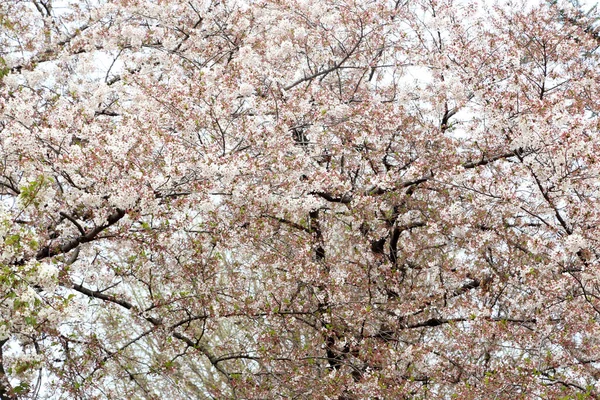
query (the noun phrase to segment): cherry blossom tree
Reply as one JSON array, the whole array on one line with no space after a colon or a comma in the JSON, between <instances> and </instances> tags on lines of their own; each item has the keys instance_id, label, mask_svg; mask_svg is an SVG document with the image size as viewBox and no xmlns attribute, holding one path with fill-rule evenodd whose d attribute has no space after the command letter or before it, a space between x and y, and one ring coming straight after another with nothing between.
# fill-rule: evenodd
<instances>
[{"instance_id":1,"label":"cherry blossom tree","mask_svg":"<svg viewBox=\"0 0 600 400\"><path fill-rule=\"evenodd\" d=\"M309 398L362 399L600 398L600 225L600 74L597 12L559 1L536 5L511 2L496 4L454 0L178 0L160 1L138 0L4 0L0 10L0 398L97 399Z\"/></svg>"}]
</instances>

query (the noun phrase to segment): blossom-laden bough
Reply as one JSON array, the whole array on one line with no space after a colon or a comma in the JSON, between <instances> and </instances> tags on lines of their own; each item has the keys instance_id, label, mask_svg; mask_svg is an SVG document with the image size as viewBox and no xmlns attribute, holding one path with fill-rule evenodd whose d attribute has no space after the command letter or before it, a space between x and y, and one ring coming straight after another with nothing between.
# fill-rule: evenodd
<instances>
[{"instance_id":1,"label":"blossom-laden bough","mask_svg":"<svg viewBox=\"0 0 600 400\"><path fill-rule=\"evenodd\" d=\"M598 228L600 75L596 13L567 3L485 5L476 1L260 0L254 1L2 1L0 5L0 399L325 398L334 399L449 398L598 398L600 289Z\"/></svg>"}]
</instances>

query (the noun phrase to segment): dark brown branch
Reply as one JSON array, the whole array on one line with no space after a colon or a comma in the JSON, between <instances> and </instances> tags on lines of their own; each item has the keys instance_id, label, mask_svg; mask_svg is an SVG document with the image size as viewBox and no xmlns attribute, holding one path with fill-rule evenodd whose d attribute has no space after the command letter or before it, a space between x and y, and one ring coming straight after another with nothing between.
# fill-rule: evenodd
<instances>
[{"instance_id":1,"label":"dark brown branch","mask_svg":"<svg viewBox=\"0 0 600 400\"><path fill-rule=\"evenodd\" d=\"M412 324L405 325L400 329L412 329L426 327L435 327L446 324L451 323L468 321L469 318L460 317L458 318L431 318L427 320ZM509 318L501 318L498 317L494 318L484 318L493 322L506 322L522 324L527 323L537 323L537 320L534 318L527 319Z\"/></svg>"},{"instance_id":2,"label":"dark brown branch","mask_svg":"<svg viewBox=\"0 0 600 400\"><path fill-rule=\"evenodd\" d=\"M183 341L185 343L190 347L198 350L206 356L213 367L218 371L229 379L230 375L219 365L220 360L214 355L212 353L206 346L199 342L195 342L189 338L182 334L177 332L173 332L172 336L179 340Z\"/></svg>"},{"instance_id":3,"label":"dark brown branch","mask_svg":"<svg viewBox=\"0 0 600 400\"><path fill-rule=\"evenodd\" d=\"M60 215L65 218L67 219L74 224L82 235L85 235L86 233L84 229L82 227L77 221L76 219L66 213L65 213L61 211L59 214Z\"/></svg>"},{"instance_id":4,"label":"dark brown branch","mask_svg":"<svg viewBox=\"0 0 600 400\"><path fill-rule=\"evenodd\" d=\"M398 252L397 246L399 238L402 232L413 229L414 228L427 226L424 222L420 222L415 222L403 225L395 226L392 232L390 242L390 260L395 267L397 264L397 250Z\"/></svg>"},{"instance_id":5,"label":"dark brown branch","mask_svg":"<svg viewBox=\"0 0 600 400\"><path fill-rule=\"evenodd\" d=\"M454 297L459 296L468 291L472 289L475 289L479 287L481 283L479 279L474 279L464 284L460 287L454 290L452 297Z\"/></svg>"},{"instance_id":6,"label":"dark brown branch","mask_svg":"<svg viewBox=\"0 0 600 400\"><path fill-rule=\"evenodd\" d=\"M124 308L130 310L134 308L133 304L127 301L121 299L115 298L117 297L111 295L105 294L99 291L94 291L83 286L79 284L72 284L71 288L87 296L92 298L96 298L101 300L106 301L119 305Z\"/></svg>"},{"instance_id":7,"label":"dark brown branch","mask_svg":"<svg viewBox=\"0 0 600 400\"><path fill-rule=\"evenodd\" d=\"M41 260L45 258L52 257L59 254L65 254L79 246L81 244L90 242L96 239L99 233L118 222L125 214L125 210L118 209L107 218L107 223L91 229L84 234L72 240L61 246L52 247L50 246L46 246L42 248L37 252L36 257L37 260Z\"/></svg>"},{"instance_id":8,"label":"dark brown branch","mask_svg":"<svg viewBox=\"0 0 600 400\"><path fill-rule=\"evenodd\" d=\"M463 322L469 320L466 318L452 318L448 319L444 318L432 318L418 323L407 325L404 329L411 329L425 327L436 327L444 324L456 322Z\"/></svg>"},{"instance_id":9,"label":"dark brown branch","mask_svg":"<svg viewBox=\"0 0 600 400\"><path fill-rule=\"evenodd\" d=\"M310 229L292 221L290 221L284 218L281 218L265 214L261 216L272 219L279 222L294 228L310 233Z\"/></svg>"},{"instance_id":10,"label":"dark brown branch","mask_svg":"<svg viewBox=\"0 0 600 400\"><path fill-rule=\"evenodd\" d=\"M185 324L189 324L191 322L198 320L205 320L208 316L203 314L201 315L192 316L183 320L182 320L175 324L171 325L170 330L173 330L178 327Z\"/></svg>"},{"instance_id":11,"label":"dark brown branch","mask_svg":"<svg viewBox=\"0 0 600 400\"><path fill-rule=\"evenodd\" d=\"M496 161L500 159L504 159L516 156L515 151L512 151L507 153L499 154L493 156L487 157L484 156L481 160L477 161L470 161L462 164L463 167L467 169L474 168L480 166L486 165L492 162Z\"/></svg>"},{"instance_id":12,"label":"dark brown branch","mask_svg":"<svg viewBox=\"0 0 600 400\"><path fill-rule=\"evenodd\" d=\"M9 183L5 183L0 181L0 186L8 189L14 193L14 194L19 195L20 193L20 191L13 183L9 178L6 179L9 179Z\"/></svg>"},{"instance_id":13,"label":"dark brown branch","mask_svg":"<svg viewBox=\"0 0 600 400\"><path fill-rule=\"evenodd\" d=\"M335 202L344 204L348 204L352 201L352 196L348 194L346 194L340 197L337 197L327 192L310 192L309 194L318 196L330 202Z\"/></svg>"},{"instance_id":14,"label":"dark brown branch","mask_svg":"<svg viewBox=\"0 0 600 400\"><path fill-rule=\"evenodd\" d=\"M228 360L235 359L242 359L259 360L260 358L261 357L251 356L250 355L243 353L238 353L236 354L231 354L222 356L216 359L215 362L217 363Z\"/></svg>"},{"instance_id":15,"label":"dark brown branch","mask_svg":"<svg viewBox=\"0 0 600 400\"><path fill-rule=\"evenodd\" d=\"M529 167L531 173L543 197L551 208L552 208L554 212L556 217L560 224L567 233L567 234L571 235L573 232L572 228L569 227L567 223L562 216L552 200L549 195L548 190L545 189L535 173L531 167Z\"/></svg>"},{"instance_id":16,"label":"dark brown branch","mask_svg":"<svg viewBox=\"0 0 600 400\"><path fill-rule=\"evenodd\" d=\"M537 319L535 318L523 319L513 318L509 318L493 317L495 318L490 318L491 321L497 322L501 322L520 323L520 324L527 323L533 323L533 324L537 323Z\"/></svg>"}]
</instances>

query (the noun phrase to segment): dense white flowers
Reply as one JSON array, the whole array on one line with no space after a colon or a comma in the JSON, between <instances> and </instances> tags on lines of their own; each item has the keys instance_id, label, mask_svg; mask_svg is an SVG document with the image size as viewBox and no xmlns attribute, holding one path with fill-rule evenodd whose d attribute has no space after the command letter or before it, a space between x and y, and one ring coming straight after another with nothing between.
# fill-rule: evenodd
<instances>
[{"instance_id":1,"label":"dense white flowers","mask_svg":"<svg viewBox=\"0 0 600 400\"><path fill-rule=\"evenodd\" d=\"M254 89L252 85L248 83L242 83L239 88L239 92L241 96L246 97L252 95L254 91Z\"/></svg>"},{"instance_id":2,"label":"dense white flowers","mask_svg":"<svg viewBox=\"0 0 600 400\"><path fill-rule=\"evenodd\" d=\"M565 236L564 243L566 251L573 254L584 248L588 247L587 241L581 234L577 233L573 233L573 234Z\"/></svg>"},{"instance_id":3,"label":"dense white flowers","mask_svg":"<svg viewBox=\"0 0 600 400\"><path fill-rule=\"evenodd\" d=\"M95 398L198 397L198 393L214 398L397 398L408 395L421 398L557 397L595 396L593 365L580 361L600 359L595 298L600 297L597 267L598 208L600 84L597 44L586 28L596 15L567 14L558 3L522 8L501 4L479 14L478 5L464 2L288 1L115 1L105 4L67 0L50 10L17 0L0 1L0 87L0 248L0 342L19 351L1 361L7 379L0 379L0 393L35 386L40 368L40 396Z\"/></svg>"}]
</instances>

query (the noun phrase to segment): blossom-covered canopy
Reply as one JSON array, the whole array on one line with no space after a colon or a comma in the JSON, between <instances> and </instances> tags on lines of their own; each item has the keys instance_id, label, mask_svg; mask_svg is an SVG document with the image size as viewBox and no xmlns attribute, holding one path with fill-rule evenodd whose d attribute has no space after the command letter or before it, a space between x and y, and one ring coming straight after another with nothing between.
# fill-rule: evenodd
<instances>
[{"instance_id":1,"label":"blossom-covered canopy","mask_svg":"<svg viewBox=\"0 0 600 400\"><path fill-rule=\"evenodd\" d=\"M511 1L494 5L468 0L90 0L3 0L0 6L0 399L96 399L433 399L600 398L600 353L600 204L600 68L598 56L600 37L595 11L558 1L535 5Z\"/></svg>"}]
</instances>

